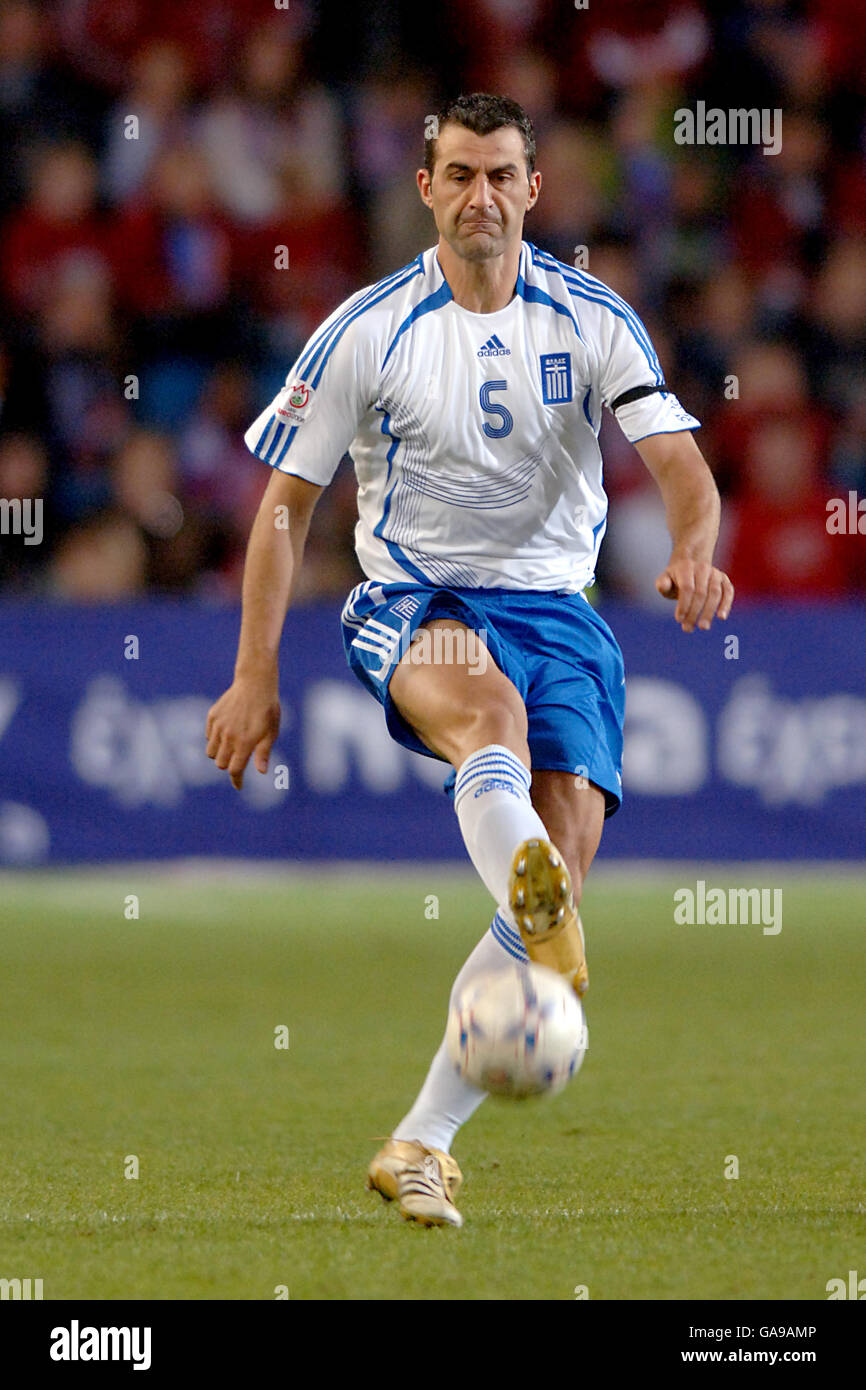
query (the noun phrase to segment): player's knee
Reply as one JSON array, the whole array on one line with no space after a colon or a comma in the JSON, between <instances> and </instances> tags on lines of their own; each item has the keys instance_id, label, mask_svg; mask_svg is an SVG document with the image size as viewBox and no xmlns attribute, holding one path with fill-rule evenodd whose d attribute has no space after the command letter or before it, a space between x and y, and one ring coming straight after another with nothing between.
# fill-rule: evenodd
<instances>
[{"instance_id":1,"label":"player's knee","mask_svg":"<svg viewBox=\"0 0 866 1390\"><path fill-rule=\"evenodd\" d=\"M467 756L478 749L493 744L503 745L520 756L525 748L528 731L528 721L525 707L516 692L492 692L476 702L464 707L459 714L461 751Z\"/></svg>"}]
</instances>

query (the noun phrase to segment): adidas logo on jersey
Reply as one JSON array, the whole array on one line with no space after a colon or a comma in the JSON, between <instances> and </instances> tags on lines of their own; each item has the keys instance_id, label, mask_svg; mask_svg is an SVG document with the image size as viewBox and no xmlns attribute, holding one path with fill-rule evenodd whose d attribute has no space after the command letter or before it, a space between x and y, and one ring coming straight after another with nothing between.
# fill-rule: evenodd
<instances>
[{"instance_id":1,"label":"adidas logo on jersey","mask_svg":"<svg viewBox=\"0 0 866 1390\"><path fill-rule=\"evenodd\" d=\"M504 356L511 355L511 350L504 346L499 338L495 334L476 352L479 358Z\"/></svg>"}]
</instances>

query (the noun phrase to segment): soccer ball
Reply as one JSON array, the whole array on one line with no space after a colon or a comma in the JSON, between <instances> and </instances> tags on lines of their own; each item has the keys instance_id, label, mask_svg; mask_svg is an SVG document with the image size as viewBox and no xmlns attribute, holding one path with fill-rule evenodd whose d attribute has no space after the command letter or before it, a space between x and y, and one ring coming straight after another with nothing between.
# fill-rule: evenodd
<instances>
[{"instance_id":1,"label":"soccer ball","mask_svg":"<svg viewBox=\"0 0 866 1390\"><path fill-rule=\"evenodd\" d=\"M449 1014L446 1038L449 1057L461 1077L491 1094L517 1099L560 1092L581 1066L589 1039L582 1005L567 980L549 968L531 963L510 965L506 970L476 978L462 989Z\"/></svg>"}]
</instances>

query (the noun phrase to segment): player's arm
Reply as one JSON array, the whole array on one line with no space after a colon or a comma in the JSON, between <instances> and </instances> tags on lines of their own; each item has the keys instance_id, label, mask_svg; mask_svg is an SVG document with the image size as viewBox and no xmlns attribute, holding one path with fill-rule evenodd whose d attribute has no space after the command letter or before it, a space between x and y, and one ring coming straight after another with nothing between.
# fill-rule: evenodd
<instances>
[{"instance_id":1,"label":"player's arm","mask_svg":"<svg viewBox=\"0 0 866 1390\"><path fill-rule=\"evenodd\" d=\"M709 628L714 617L728 618L735 590L728 576L712 564L720 520L720 499L713 476L690 431L653 434L634 444L662 493L672 545L671 555L667 565L655 581L660 594L677 602L675 617L685 632Z\"/></svg>"},{"instance_id":2,"label":"player's arm","mask_svg":"<svg viewBox=\"0 0 866 1390\"><path fill-rule=\"evenodd\" d=\"M243 434L249 451L274 469L251 531L244 572L241 630L233 684L210 710L207 722L207 752L219 768L229 771L233 785L240 790L245 767L253 753L256 768L263 774L279 728L278 657L280 638L293 586L299 572L313 509L356 435L360 421L379 396L379 367L388 317L371 325L366 313L368 291L361 291L335 310L310 338L277 394Z\"/></svg>"},{"instance_id":3,"label":"player's arm","mask_svg":"<svg viewBox=\"0 0 866 1390\"><path fill-rule=\"evenodd\" d=\"M240 789L248 760L253 752L256 769L265 774L270 751L279 730L278 655L281 634L293 587L301 565L311 517L323 487L275 469L269 481L252 528L247 550L242 591L242 621L233 683L209 711L206 728L208 754L220 769L229 771L234 788Z\"/></svg>"},{"instance_id":4,"label":"player's arm","mask_svg":"<svg viewBox=\"0 0 866 1390\"><path fill-rule=\"evenodd\" d=\"M607 287L599 286L594 304L580 306L587 320L588 339L593 345L601 396L614 415L627 439L635 445L663 495L672 547L669 563L655 581L660 594L677 602L675 616L685 632L709 627L714 617L727 618L733 599L733 587L727 576L713 566L712 559L719 529L720 503L714 479L690 431L701 423L686 411L665 383L662 368L645 327L634 310Z\"/></svg>"}]
</instances>

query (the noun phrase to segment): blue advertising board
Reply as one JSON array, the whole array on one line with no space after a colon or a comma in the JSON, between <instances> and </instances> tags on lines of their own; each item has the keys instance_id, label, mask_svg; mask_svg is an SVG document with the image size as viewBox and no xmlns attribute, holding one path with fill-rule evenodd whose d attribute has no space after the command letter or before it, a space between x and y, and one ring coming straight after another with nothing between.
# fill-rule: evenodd
<instances>
[{"instance_id":1,"label":"blue advertising board","mask_svg":"<svg viewBox=\"0 0 866 1390\"><path fill-rule=\"evenodd\" d=\"M442 792L444 764L409 753L389 740L380 708L345 667L335 604L300 608L287 616L281 663L282 726L266 776L249 770L240 794L205 755L204 724L208 707L230 682L239 622L237 609L167 601L102 607L23 603L0 606L0 864L26 866L198 856L396 860L463 859L465 855L451 805ZM623 647L628 675L623 809L606 823L602 856L721 860L866 858L866 607L803 605L769 608L744 605L709 633L682 634L671 614L609 603L601 610Z\"/></svg>"}]
</instances>

